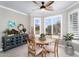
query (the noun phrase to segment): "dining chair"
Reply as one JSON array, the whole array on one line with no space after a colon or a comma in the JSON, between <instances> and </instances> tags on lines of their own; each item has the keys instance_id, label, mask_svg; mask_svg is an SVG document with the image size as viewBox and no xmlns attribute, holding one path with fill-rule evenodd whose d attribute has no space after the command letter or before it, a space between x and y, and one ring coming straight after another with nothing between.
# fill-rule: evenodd
<instances>
[{"instance_id":1,"label":"dining chair","mask_svg":"<svg viewBox=\"0 0 79 59\"><path fill-rule=\"evenodd\" d=\"M45 49L48 51L48 54L51 53L55 54L54 55L54 57L58 57L58 51L59 39L55 39L55 42L52 42L52 44L48 44L50 45Z\"/></svg>"},{"instance_id":2,"label":"dining chair","mask_svg":"<svg viewBox=\"0 0 79 59\"><path fill-rule=\"evenodd\" d=\"M32 56L36 56L41 55L43 57L44 56L44 52L45 50L41 48L37 48L36 50L36 44L34 39L30 39L27 41L28 45L28 57L30 53Z\"/></svg>"}]
</instances>

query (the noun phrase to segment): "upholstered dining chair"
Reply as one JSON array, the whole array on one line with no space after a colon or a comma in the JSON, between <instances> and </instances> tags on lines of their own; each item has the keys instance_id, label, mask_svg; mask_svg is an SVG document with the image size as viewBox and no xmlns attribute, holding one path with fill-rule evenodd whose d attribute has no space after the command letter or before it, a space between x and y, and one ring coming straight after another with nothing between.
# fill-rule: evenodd
<instances>
[{"instance_id":1,"label":"upholstered dining chair","mask_svg":"<svg viewBox=\"0 0 79 59\"><path fill-rule=\"evenodd\" d=\"M55 42L51 42L53 43L49 45L46 49L48 52L48 54L51 53L55 54L54 55L54 57L58 57L58 51L59 39L55 39Z\"/></svg>"},{"instance_id":2,"label":"upholstered dining chair","mask_svg":"<svg viewBox=\"0 0 79 59\"><path fill-rule=\"evenodd\" d=\"M27 41L28 45L28 57L30 53L32 56L36 56L41 55L43 58L44 54L44 49L40 48L36 49L36 44L34 39L30 39Z\"/></svg>"}]
</instances>

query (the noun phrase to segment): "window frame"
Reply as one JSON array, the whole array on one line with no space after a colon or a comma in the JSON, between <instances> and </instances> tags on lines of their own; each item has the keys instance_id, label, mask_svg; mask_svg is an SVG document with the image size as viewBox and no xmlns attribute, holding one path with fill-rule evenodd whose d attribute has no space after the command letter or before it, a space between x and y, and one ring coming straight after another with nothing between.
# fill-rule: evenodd
<instances>
[{"instance_id":1,"label":"window frame","mask_svg":"<svg viewBox=\"0 0 79 59\"><path fill-rule=\"evenodd\" d=\"M37 35L35 32L35 18L38 18L40 21L40 32L39 30L40 33L38 35L42 34L41 33L41 17L34 17L34 34Z\"/></svg>"},{"instance_id":2,"label":"window frame","mask_svg":"<svg viewBox=\"0 0 79 59\"><path fill-rule=\"evenodd\" d=\"M49 16L44 18L44 21L45 22L45 18L46 18L50 17L48 18L53 17L61 17L60 25L61 29L60 27L60 35L61 33L60 38L61 40L63 38L63 34L62 31L63 33L62 26L62 21L63 17L62 14L58 14L60 15ZM45 24L44 22L44 32L45 33L46 33L45 30L45 26L46 28ZM51 31L52 33L54 32L52 31ZM53 31L53 26L52 29Z\"/></svg>"}]
</instances>

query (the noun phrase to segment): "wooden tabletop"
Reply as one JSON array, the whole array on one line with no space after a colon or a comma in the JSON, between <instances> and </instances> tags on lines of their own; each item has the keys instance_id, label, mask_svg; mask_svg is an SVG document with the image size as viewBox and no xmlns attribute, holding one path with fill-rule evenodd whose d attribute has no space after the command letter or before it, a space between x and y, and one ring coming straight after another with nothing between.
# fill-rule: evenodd
<instances>
[{"instance_id":1,"label":"wooden tabletop","mask_svg":"<svg viewBox=\"0 0 79 59\"><path fill-rule=\"evenodd\" d=\"M40 44L43 45L48 44L55 41L54 39L47 39L44 41L38 40L40 39L35 39L36 44Z\"/></svg>"},{"instance_id":2,"label":"wooden tabletop","mask_svg":"<svg viewBox=\"0 0 79 59\"><path fill-rule=\"evenodd\" d=\"M59 36L53 35L52 38L46 37L46 40L44 41L39 40L39 38L36 38L35 40L36 44L42 44L40 45L48 44L55 41L55 39L59 39Z\"/></svg>"}]
</instances>

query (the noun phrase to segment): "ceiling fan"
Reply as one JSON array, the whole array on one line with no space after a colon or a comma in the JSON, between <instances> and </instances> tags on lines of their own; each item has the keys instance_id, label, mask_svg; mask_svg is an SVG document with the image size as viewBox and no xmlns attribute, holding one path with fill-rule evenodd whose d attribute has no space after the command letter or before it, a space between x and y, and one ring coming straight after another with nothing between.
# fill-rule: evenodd
<instances>
[{"instance_id":1,"label":"ceiling fan","mask_svg":"<svg viewBox=\"0 0 79 59\"><path fill-rule=\"evenodd\" d=\"M41 5L35 1L32 2L39 6L39 9L43 11L53 11L53 9L50 5L54 3L54 1L49 1L45 4L44 0L43 2L42 0Z\"/></svg>"}]
</instances>

